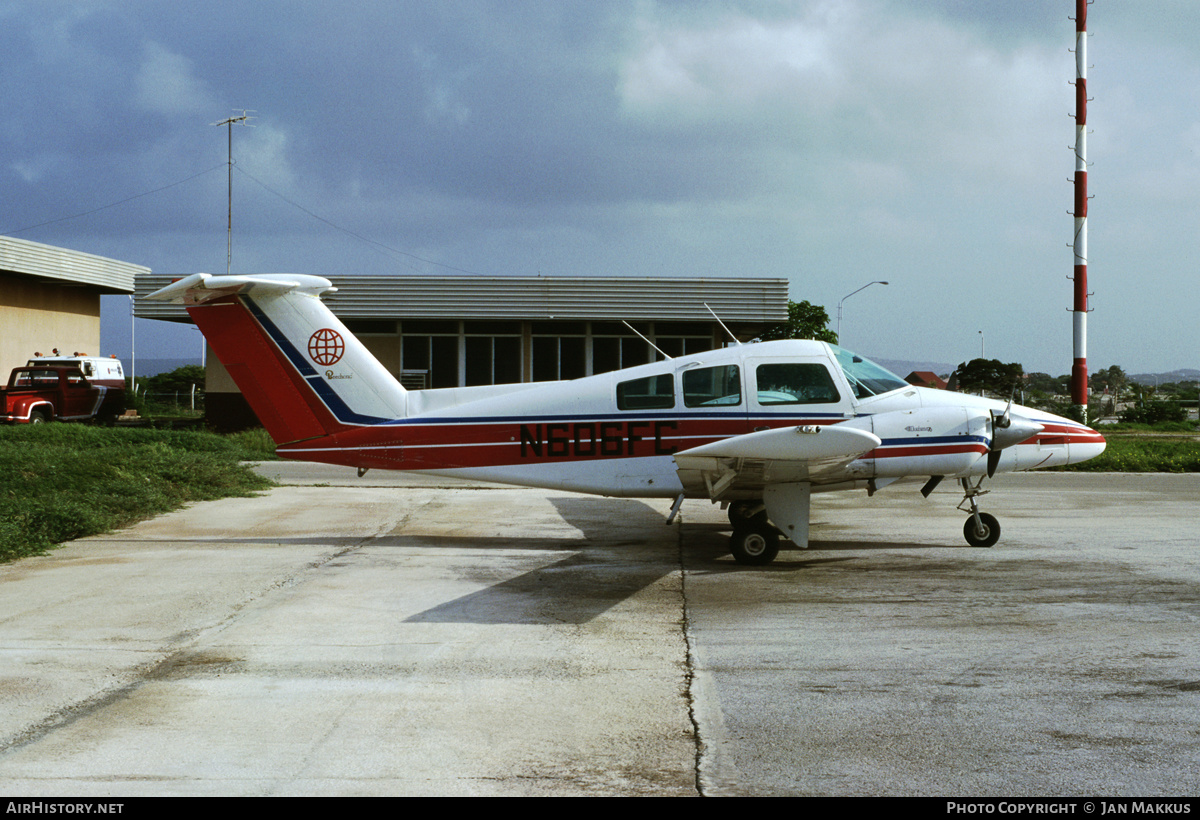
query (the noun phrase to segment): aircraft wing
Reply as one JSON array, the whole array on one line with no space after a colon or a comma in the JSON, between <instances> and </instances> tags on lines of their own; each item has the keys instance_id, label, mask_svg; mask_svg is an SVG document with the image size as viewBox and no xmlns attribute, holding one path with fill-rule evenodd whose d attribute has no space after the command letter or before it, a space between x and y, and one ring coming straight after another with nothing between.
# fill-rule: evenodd
<instances>
[{"instance_id":1,"label":"aircraft wing","mask_svg":"<svg viewBox=\"0 0 1200 820\"><path fill-rule=\"evenodd\" d=\"M825 483L854 478L846 473L845 466L881 444L881 439L869 431L837 425L804 425L779 428L740 435L676 453L674 458L680 479L689 492L702 493L715 500L741 495L745 491L757 491L760 496L763 488L770 484L801 482Z\"/></svg>"}]
</instances>

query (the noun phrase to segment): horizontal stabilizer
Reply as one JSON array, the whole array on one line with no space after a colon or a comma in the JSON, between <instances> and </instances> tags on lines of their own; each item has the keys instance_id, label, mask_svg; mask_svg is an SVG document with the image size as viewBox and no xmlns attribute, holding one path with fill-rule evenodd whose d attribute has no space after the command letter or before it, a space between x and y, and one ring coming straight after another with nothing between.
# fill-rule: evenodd
<instances>
[{"instance_id":1,"label":"horizontal stabilizer","mask_svg":"<svg viewBox=\"0 0 1200 820\"><path fill-rule=\"evenodd\" d=\"M196 273L180 279L165 287L146 296L147 299L185 304L197 304L231 294L269 295L297 291L313 295L337 290L330 281L322 277L302 274L273 274L268 276L218 275Z\"/></svg>"}]
</instances>

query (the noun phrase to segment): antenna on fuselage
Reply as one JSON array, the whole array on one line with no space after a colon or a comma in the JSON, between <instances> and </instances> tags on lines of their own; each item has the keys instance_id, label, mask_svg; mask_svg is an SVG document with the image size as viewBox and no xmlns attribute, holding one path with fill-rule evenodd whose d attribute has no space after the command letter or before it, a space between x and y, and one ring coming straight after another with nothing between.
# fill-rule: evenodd
<instances>
[{"instance_id":1,"label":"antenna on fuselage","mask_svg":"<svg viewBox=\"0 0 1200 820\"><path fill-rule=\"evenodd\" d=\"M705 307L730 337L736 346L743 344L739 341L707 303L703 303Z\"/></svg>"},{"instance_id":2,"label":"antenna on fuselage","mask_svg":"<svg viewBox=\"0 0 1200 820\"><path fill-rule=\"evenodd\" d=\"M673 357L663 351L645 336L638 331L627 321L622 320L623 324L663 356L667 359L672 359Z\"/></svg>"}]
</instances>

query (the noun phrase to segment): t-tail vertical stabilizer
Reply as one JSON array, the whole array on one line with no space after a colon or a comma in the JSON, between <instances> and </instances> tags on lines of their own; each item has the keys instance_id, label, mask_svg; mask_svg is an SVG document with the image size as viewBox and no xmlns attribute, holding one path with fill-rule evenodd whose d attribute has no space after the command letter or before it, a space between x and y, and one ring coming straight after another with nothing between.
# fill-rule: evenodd
<instances>
[{"instance_id":1,"label":"t-tail vertical stabilizer","mask_svg":"<svg viewBox=\"0 0 1200 820\"><path fill-rule=\"evenodd\" d=\"M385 369L319 298L320 293L336 291L329 280L311 275L271 274L248 276L195 273L145 297L183 304L265 428L278 445L309 440L359 427L403 418L406 414L406 392L395 377Z\"/></svg>"}]
</instances>

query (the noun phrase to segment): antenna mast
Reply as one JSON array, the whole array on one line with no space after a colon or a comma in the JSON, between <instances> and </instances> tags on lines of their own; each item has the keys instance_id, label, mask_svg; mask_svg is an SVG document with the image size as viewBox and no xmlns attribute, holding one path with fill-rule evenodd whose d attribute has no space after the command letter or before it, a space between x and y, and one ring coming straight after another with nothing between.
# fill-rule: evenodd
<instances>
[{"instance_id":1,"label":"antenna mast","mask_svg":"<svg viewBox=\"0 0 1200 820\"><path fill-rule=\"evenodd\" d=\"M1086 351L1088 300L1087 273L1087 208L1088 204L1086 147L1087 127L1086 109L1088 100L1086 79L1087 61L1087 48L1086 15L1090 0L1076 0L1076 46L1075 53L1077 74L1076 85L1076 127L1074 193L1074 248L1073 362L1071 380L1072 400L1083 421L1087 422L1088 400L1088 377Z\"/></svg>"},{"instance_id":2,"label":"antenna mast","mask_svg":"<svg viewBox=\"0 0 1200 820\"><path fill-rule=\"evenodd\" d=\"M729 336L735 345L739 346L742 344L707 303L703 303L704 306Z\"/></svg>"},{"instance_id":3,"label":"antenna mast","mask_svg":"<svg viewBox=\"0 0 1200 820\"><path fill-rule=\"evenodd\" d=\"M250 110L243 109L241 115L231 117L211 125L218 126L226 126L228 131L228 214L227 247L227 274L231 272L232 240L232 171L233 167L232 152L232 124L239 123L252 127L248 125L248 120L253 118L249 116Z\"/></svg>"}]
</instances>

